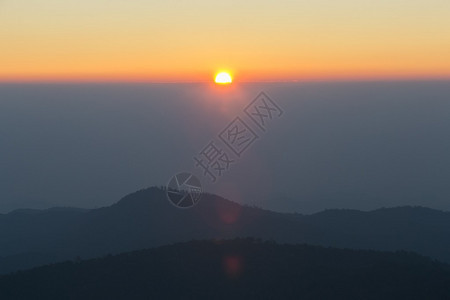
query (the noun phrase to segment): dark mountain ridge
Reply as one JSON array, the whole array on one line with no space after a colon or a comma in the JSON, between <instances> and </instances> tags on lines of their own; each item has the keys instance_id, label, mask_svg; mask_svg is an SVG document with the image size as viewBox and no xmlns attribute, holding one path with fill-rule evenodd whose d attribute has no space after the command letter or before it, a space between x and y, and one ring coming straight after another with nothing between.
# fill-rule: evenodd
<instances>
[{"instance_id":1,"label":"dark mountain ridge","mask_svg":"<svg viewBox=\"0 0 450 300\"><path fill-rule=\"evenodd\" d=\"M248 236L285 243L300 243L347 248L384 250L388 251L403 250L413 251L450 263L450 213L418 207L385 208L367 212L348 210L329 210L310 215L277 213L253 207L243 206L218 196L205 194L199 204L191 209L183 210L173 207L166 198L164 189L150 188L128 195L112 206L90 210L47 210L31 213L16 212L0 216L0 273L5 273L19 269L80 257L84 259L102 256L108 253L113 254L197 239L232 238Z\"/></svg>"},{"instance_id":2,"label":"dark mountain ridge","mask_svg":"<svg viewBox=\"0 0 450 300\"><path fill-rule=\"evenodd\" d=\"M328 248L304 245L283 245L251 239L195 241L84 261L59 263L0 277L0 299L34 299L38 296L43 299L334 299L447 299L450 294L450 266L407 252L385 252Z\"/></svg>"}]
</instances>

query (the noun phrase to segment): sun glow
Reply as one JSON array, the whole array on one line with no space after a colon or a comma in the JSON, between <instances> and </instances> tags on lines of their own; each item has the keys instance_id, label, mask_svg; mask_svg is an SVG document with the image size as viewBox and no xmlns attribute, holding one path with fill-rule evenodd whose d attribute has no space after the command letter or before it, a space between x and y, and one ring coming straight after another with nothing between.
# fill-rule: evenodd
<instances>
[{"instance_id":1,"label":"sun glow","mask_svg":"<svg viewBox=\"0 0 450 300\"><path fill-rule=\"evenodd\" d=\"M215 78L215 83L220 84L231 84L232 82L232 78L230 74L226 72L221 72L217 74Z\"/></svg>"}]
</instances>

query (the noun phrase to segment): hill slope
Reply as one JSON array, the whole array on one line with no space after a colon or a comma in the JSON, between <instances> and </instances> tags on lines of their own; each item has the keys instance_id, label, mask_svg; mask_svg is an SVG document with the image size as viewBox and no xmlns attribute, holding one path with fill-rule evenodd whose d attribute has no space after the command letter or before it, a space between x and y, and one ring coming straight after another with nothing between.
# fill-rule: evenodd
<instances>
[{"instance_id":1,"label":"hill slope","mask_svg":"<svg viewBox=\"0 0 450 300\"><path fill-rule=\"evenodd\" d=\"M113 254L197 239L248 237L252 237L291 243L304 243L345 248L385 250L409 250L450 263L450 213L417 207L408 207L385 209L368 212L345 210L331 210L311 215L289 214L277 213L256 208L242 206L214 195L205 195L198 205L189 210L181 210L173 207L167 200L163 189L151 188L128 195L113 206L86 211L73 209L36 211L32 213L16 212L0 216L0 274L33 266L80 257L84 259L101 256L109 253Z\"/></svg>"},{"instance_id":2,"label":"hill slope","mask_svg":"<svg viewBox=\"0 0 450 300\"><path fill-rule=\"evenodd\" d=\"M70 262L47 266L7 276L0 277L0 299L34 299L38 294L41 299L181 299L313 299L444 299L450 297L450 270L448 265L441 264L411 253L393 253L336 249L299 245L280 245L268 242L264 243L250 239L241 239L230 241L196 241L74 263Z\"/></svg>"}]
</instances>

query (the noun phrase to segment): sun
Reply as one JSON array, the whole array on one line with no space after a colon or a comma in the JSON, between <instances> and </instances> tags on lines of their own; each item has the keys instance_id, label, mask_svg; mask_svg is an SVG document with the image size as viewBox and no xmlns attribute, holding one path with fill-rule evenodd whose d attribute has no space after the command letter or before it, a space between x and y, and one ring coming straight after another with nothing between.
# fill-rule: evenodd
<instances>
[{"instance_id":1,"label":"sun","mask_svg":"<svg viewBox=\"0 0 450 300\"><path fill-rule=\"evenodd\" d=\"M220 72L216 75L215 79L215 83L220 84L231 84L232 82L232 78L230 74L226 72Z\"/></svg>"}]
</instances>

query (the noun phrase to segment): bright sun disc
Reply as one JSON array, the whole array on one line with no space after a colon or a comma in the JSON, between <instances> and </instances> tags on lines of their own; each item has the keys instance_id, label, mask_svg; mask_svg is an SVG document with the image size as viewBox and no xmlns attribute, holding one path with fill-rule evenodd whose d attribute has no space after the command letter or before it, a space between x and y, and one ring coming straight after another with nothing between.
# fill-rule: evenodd
<instances>
[{"instance_id":1,"label":"bright sun disc","mask_svg":"<svg viewBox=\"0 0 450 300\"><path fill-rule=\"evenodd\" d=\"M221 72L217 74L215 78L215 82L218 84L228 84L232 83L232 78L230 74L226 72Z\"/></svg>"}]
</instances>

